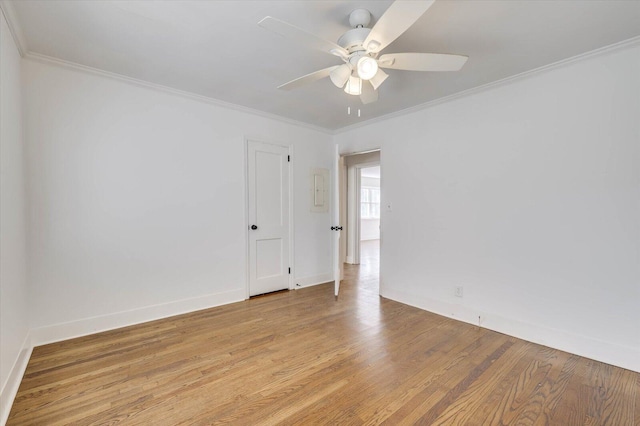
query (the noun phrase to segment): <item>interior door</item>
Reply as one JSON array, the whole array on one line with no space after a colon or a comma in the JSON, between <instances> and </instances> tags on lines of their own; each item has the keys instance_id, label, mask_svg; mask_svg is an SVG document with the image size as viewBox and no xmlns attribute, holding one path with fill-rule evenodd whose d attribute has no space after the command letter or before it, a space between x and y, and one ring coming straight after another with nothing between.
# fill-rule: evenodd
<instances>
[{"instance_id":1,"label":"interior door","mask_svg":"<svg viewBox=\"0 0 640 426\"><path fill-rule=\"evenodd\" d=\"M248 190L249 262L249 296L251 296L289 288L289 152L287 147L267 144L248 140Z\"/></svg>"},{"instance_id":2,"label":"interior door","mask_svg":"<svg viewBox=\"0 0 640 426\"><path fill-rule=\"evenodd\" d=\"M338 297L340 287L341 271L342 263L340 257L340 237L342 228L340 225L340 189L339 185L340 163L339 147L336 143L335 149L332 185L333 201L332 218L334 235L333 256L334 278L335 297Z\"/></svg>"}]
</instances>

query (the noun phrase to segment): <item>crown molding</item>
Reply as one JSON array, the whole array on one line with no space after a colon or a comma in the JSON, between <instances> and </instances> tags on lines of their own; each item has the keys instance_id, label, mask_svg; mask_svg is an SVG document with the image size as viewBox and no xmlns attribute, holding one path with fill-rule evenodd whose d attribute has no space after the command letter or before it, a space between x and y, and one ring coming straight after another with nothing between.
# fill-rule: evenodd
<instances>
[{"instance_id":1,"label":"crown molding","mask_svg":"<svg viewBox=\"0 0 640 426\"><path fill-rule=\"evenodd\" d=\"M333 135L332 131L326 128L299 121L282 116L235 104L190 92L158 84L95 68L33 52L28 52L23 56L28 60L63 67L90 74L97 75L129 84L179 96L185 98L256 116L308 129L329 135Z\"/></svg>"},{"instance_id":2,"label":"crown molding","mask_svg":"<svg viewBox=\"0 0 640 426\"><path fill-rule=\"evenodd\" d=\"M7 0L0 0L0 9L4 16L17 48L21 56L24 57L28 50L26 39L18 20L12 3Z\"/></svg>"},{"instance_id":3,"label":"crown molding","mask_svg":"<svg viewBox=\"0 0 640 426\"><path fill-rule=\"evenodd\" d=\"M489 83L475 87L447 96L381 116L375 117L368 120L334 130L332 134L336 135L380 122L406 115L475 94L494 88L506 85L540 74L591 58L607 54L619 50L640 46L640 35L623 41L606 46L571 57L546 65Z\"/></svg>"}]
</instances>

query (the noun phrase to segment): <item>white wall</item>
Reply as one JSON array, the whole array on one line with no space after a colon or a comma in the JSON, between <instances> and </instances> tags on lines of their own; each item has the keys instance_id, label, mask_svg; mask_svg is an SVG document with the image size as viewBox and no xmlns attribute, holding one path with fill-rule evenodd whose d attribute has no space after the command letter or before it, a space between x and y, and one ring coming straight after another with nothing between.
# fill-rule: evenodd
<instances>
[{"instance_id":1,"label":"white wall","mask_svg":"<svg viewBox=\"0 0 640 426\"><path fill-rule=\"evenodd\" d=\"M379 230L380 223L380 219L367 219L361 218L361 223L360 240L376 240L380 238L380 228ZM380 180L381 179L363 176L361 178L361 187L380 188Z\"/></svg>"},{"instance_id":2,"label":"white wall","mask_svg":"<svg viewBox=\"0 0 640 426\"><path fill-rule=\"evenodd\" d=\"M360 219L360 241L379 240L380 238L380 219Z\"/></svg>"},{"instance_id":3,"label":"white wall","mask_svg":"<svg viewBox=\"0 0 640 426\"><path fill-rule=\"evenodd\" d=\"M4 424L30 354L27 300L28 291L27 276L25 211L25 194L21 100L21 80L20 75L21 59L5 20L4 15L0 12L0 187L0 396L0 424Z\"/></svg>"},{"instance_id":4,"label":"white wall","mask_svg":"<svg viewBox=\"0 0 640 426\"><path fill-rule=\"evenodd\" d=\"M384 296L522 338L640 371L640 168L640 47L635 46L578 61L414 113L343 132L335 137L344 153L382 146L382 223L381 292ZM464 286L464 298L454 298L454 286ZM393 211L385 211L385 202L392 202Z\"/></svg>"},{"instance_id":5,"label":"white wall","mask_svg":"<svg viewBox=\"0 0 640 426\"><path fill-rule=\"evenodd\" d=\"M293 266L296 279L319 282L331 274L330 214L309 213L308 178L311 168L331 168L331 136L317 131L62 66L26 60L24 70L30 201L30 259L32 264L31 295L33 337L36 344L243 299L246 291L245 138L293 145L294 182L295 258Z\"/></svg>"},{"instance_id":6,"label":"white wall","mask_svg":"<svg viewBox=\"0 0 640 426\"><path fill-rule=\"evenodd\" d=\"M361 241L376 240L380 239L380 228L379 230L380 223L380 219L361 219L361 230L360 239Z\"/></svg>"}]
</instances>

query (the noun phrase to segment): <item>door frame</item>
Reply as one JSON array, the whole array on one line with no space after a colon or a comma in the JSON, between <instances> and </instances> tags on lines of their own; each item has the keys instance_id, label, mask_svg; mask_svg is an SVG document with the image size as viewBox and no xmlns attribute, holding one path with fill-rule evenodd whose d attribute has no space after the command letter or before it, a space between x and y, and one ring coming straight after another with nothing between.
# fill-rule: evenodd
<instances>
[{"instance_id":1,"label":"door frame","mask_svg":"<svg viewBox=\"0 0 640 426\"><path fill-rule=\"evenodd\" d=\"M348 186L348 169L346 157L354 155L366 154L374 152L379 152L379 161L355 164L351 167L359 166L361 164L365 167L370 167L373 165L379 165L381 168L381 175L380 179L381 189L381 196L384 197L383 185L384 179L384 172L382 168L383 158L383 151L382 147L378 147L367 149L362 151L340 152L340 157L345 160L343 168L345 180L345 187ZM378 271L379 277L378 294L381 294L381 290L383 285L383 261L384 229L385 209L381 207L384 205L384 200L381 198L380 227L380 266ZM348 209L349 198L348 189L346 187L345 196L340 198L341 209ZM347 213L345 224L345 229L346 233L342 233L341 239L347 239L350 232ZM359 207L355 210L358 212L358 219L360 218ZM345 251L345 258L341 260L345 262L347 253ZM359 255L359 240L358 242L358 257ZM359 220L357 226L360 227ZM346 246L347 241L344 246L348 250ZM359 199L359 191L357 194ZM360 174L358 170L358 175Z\"/></svg>"},{"instance_id":2,"label":"door frame","mask_svg":"<svg viewBox=\"0 0 640 426\"><path fill-rule=\"evenodd\" d=\"M245 300L250 299L250 264L249 201L249 180L248 176L249 172L249 163L248 158L249 150L248 146L250 141L258 143L286 148L291 161L288 162L289 184L289 207L288 205L289 220L288 235L289 251L287 255L291 271L288 275L288 290L294 289L294 276L295 272L294 257L294 191L294 175L293 171L294 151L294 145L281 142L266 141L259 137L243 136L244 153L244 223L245 265Z\"/></svg>"}]
</instances>

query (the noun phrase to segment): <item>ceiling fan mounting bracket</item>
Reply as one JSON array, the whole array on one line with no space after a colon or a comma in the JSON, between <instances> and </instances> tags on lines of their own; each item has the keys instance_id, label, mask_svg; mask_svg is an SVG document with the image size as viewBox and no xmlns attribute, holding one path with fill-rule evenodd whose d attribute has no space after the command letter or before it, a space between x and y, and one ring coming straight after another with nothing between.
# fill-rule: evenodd
<instances>
[{"instance_id":1,"label":"ceiling fan mounting bracket","mask_svg":"<svg viewBox=\"0 0 640 426\"><path fill-rule=\"evenodd\" d=\"M350 13L349 17L349 21L350 25L354 28L360 28L367 27L371 21L371 14L368 10L364 9L355 9Z\"/></svg>"}]
</instances>

